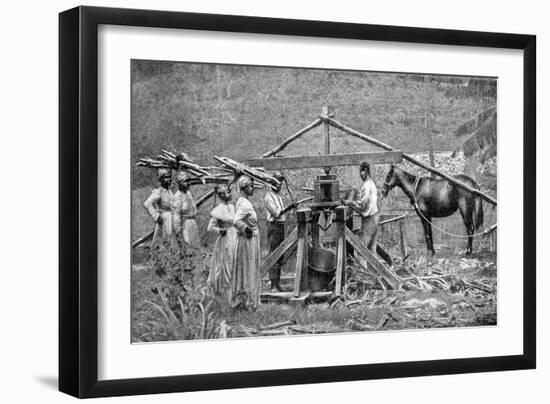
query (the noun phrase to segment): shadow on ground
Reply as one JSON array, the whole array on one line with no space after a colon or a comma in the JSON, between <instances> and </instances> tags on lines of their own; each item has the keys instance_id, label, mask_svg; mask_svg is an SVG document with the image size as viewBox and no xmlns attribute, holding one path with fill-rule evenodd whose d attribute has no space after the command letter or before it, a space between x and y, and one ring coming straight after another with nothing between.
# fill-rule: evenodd
<instances>
[{"instance_id":1,"label":"shadow on ground","mask_svg":"<svg viewBox=\"0 0 550 404\"><path fill-rule=\"evenodd\" d=\"M57 376L37 376L36 379L38 382L47 387L53 389L58 390L58 380Z\"/></svg>"}]
</instances>

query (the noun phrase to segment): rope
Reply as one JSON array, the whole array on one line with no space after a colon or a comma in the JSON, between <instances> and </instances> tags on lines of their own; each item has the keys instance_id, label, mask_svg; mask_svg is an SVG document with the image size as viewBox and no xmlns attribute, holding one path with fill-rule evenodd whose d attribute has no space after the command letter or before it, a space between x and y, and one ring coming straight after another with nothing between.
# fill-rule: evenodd
<instances>
[{"instance_id":1,"label":"rope","mask_svg":"<svg viewBox=\"0 0 550 404\"><path fill-rule=\"evenodd\" d=\"M235 174L238 175L238 176L243 174L244 172L244 164L240 163L237 163L235 167Z\"/></svg>"},{"instance_id":2,"label":"rope","mask_svg":"<svg viewBox=\"0 0 550 404\"><path fill-rule=\"evenodd\" d=\"M418 215L422 218L433 227L440 232L452 237L465 238L481 236L489 234L488 228L481 232L475 233L471 235L465 235L453 233L447 231L443 229L436 225L423 214L419 208L417 203L416 196L416 192L419 182L422 177L418 176L415 182L413 192L413 198L414 202L413 205Z\"/></svg>"}]
</instances>

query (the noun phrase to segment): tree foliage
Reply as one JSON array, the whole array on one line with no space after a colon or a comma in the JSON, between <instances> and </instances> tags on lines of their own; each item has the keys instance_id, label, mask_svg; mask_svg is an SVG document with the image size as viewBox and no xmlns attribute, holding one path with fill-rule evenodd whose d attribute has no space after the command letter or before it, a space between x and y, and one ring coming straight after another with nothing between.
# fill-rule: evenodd
<instances>
[{"instance_id":1,"label":"tree foliage","mask_svg":"<svg viewBox=\"0 0 550 404\"><path fill-rule=\"evenodd\" d=\"M480 151L484 151L482 158L482 162L496 155L497 133L497 111L496 106L492 106L478 113L474 118L462 124L455 132L455 136L459 137L468 135L458 147L463 150L465 156L469 157Z\"/></svg>"}]
</instances>

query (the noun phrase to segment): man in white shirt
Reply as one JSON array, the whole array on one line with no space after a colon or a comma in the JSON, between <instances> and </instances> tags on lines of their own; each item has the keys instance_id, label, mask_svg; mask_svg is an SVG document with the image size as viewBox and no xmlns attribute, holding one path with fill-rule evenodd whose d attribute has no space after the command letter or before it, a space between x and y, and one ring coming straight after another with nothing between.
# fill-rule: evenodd
<instances>
[{"instance_id":1,"label":"man in white shirt","mask_svg":"<svg viewBox=\"0 0 550 404\"><path fill-rule=\"evenodd\" d=\"M360 214L362 219L361 234L361 240L372 252L376 253L378 228L380 213L377 204L377 189L375 184L371 177L370 170L370 166L368 162L362 162L359 169L361 178L363 182L358 201L342 200L345 205L349 206Z\"/></svg>"},{"instance_id":2,"label":"man in white shirt","mask_svg":"<svg viewBox=\"0 0 550 404\"><path fill-rule=\"evenodd\" d=\"M273 175L280 182L280 186L276 190L268 189L264 198L266 214L266 219L268 224L267 233L269 249L269 253L273 252L285 239L285 225L286 217L285 212L291 209L294 205L292 204L285 209L280 193L284 176L279 171ZM269 275L272 292L281 292L280 281L281 268L284 262L284 255L270 268Z\"/></svg>"}]
</instances>

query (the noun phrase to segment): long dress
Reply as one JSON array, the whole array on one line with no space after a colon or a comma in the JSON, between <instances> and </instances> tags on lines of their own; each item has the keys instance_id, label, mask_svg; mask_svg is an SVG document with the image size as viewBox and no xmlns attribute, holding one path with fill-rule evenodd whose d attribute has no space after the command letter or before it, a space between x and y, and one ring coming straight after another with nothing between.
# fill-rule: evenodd
<instances>
[{"instance_id":1,"label":"long dress","mask_svg":"<svg viewBox=\"0 0 550 404\"><path fill-rule=\"evenodd\" d=\"M211 218L208 224L207 231L217 233L218 235L215 244L211 261L209 275L207 281L212 287L216 293L222 296L229 301L231 288L231 272L235 251L235 247L237 239L237 231L233 225L233 221L235 216L235 210L234 206L230 204L220 203L211 211ZM225 236L219 233L222 229L226 230Z\"/></svg>"},{"instance_id":2,"label":"long dress","mask_svg":"<svg viewBox=\"0 0 550 404\"><path fill-rule=\"evenodd\" d=\"M197 211L192 195L190 191L184 192L178 190L174 195L171 203L173 226L174 234L181 236L186 243L193 246L198 246L200 243L197 224L195 219Z\"/></svg>"},{"instance_id":3,"label":"long dress","mask_svg":"<svg viewBox=\"0 0 550 404\"><path fill-rule=\"evenodd\" d=\"M235 255L232 268L231 291L231 301L233 308L241 305L245 307L254 309L260 304L260 239L256 213L252 204L249 200L241 196L238 200L235 209L235 217L233 222L238 234L235 250ZM244 232L246 227L252 229L252 238L247 238Z\"/></svg>"},{"instance_id":4,"label":"long dress","mask_svg":"<svg viewBox=\"0 0 550 404\"><path fill-rule=\"evenodd\" d=\"M170 241L173 233L171 206L173 195L169 189L161 187L154 189L144 203L144 206L155 222L155 228L151 246L155 246L162 242ZM157 223L159 216L162 217L162 224Z\"/></svg>"}]
</instances>

